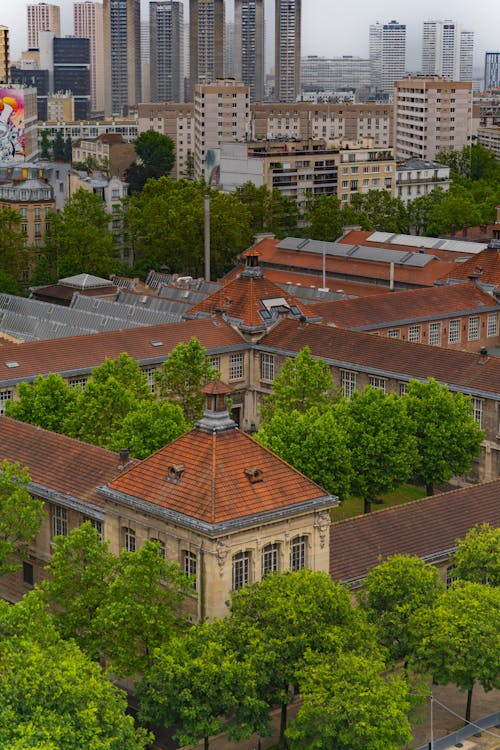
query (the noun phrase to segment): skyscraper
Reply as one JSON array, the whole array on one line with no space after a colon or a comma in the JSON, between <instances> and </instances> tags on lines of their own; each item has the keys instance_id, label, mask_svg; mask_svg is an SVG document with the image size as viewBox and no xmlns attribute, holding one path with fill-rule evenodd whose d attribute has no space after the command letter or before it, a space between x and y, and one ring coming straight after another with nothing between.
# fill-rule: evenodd
<instances>
[{"instance_id":1,"label":"skyscraper","mask_svg":"<svg viewBox=\"0 0 500 750\"><path fill-rule=\"evenodd\" d=\"M224 76L225 21L224 16L224 0L190 0L189 34L190 38L190 98L193 99L194 93L194 88L197 83L210 83Z\"/></svg>"},{"instance_id":2,"label":"skyscraper","mask_svg":"<svg viewBox=\"0 0 500 750\"><path fill-rule=\"evenodd\" d=\"M370 25L369 32L369 56L372 67L372 84L378 91L388 95L393 93L395 81L404 76L406 67L406 25L392 19L389 23L384 24L378 23Z\"/></svg>"},{"instance_id":3,"label":"skyscraper","mask_svg":"<svg viewBox=\"0 0 500 750\"><path fill-rule=\"evenodd\" d=\"M235 0L234 37L233 53L234 65L233 75L236 79L241 80L250 87L250 94L251 100L263 101L264 95L264 0Z\"/></svg>"},{"instance_id":4,"label":"skyscraper","mask_svg":"<svg viewBox=\"0 0 500 750\"><path fill-rule=\"evenodd\" d=\"M104 111L104 57L103 34L103 4L89 0L85 0L81 2L74 2L73 9L74 35L78 37L90 39L90 74L91 96L91 110L95 112Z\"/></svg>"},{"instance_id":5,"label":"skyscraper","mask_svg":"<svg viewBox=\"0 0 500 750\"><path fill-rule=\"evenodd\" d=\"M9 60L9 29L4 26L0 26L0 83L7 83L9 79L9 69L10 65Z\"/></svg>"},{"instance_id":6,"label":"skyscraper","mask_svg":"<svg viewBox=\"0 0 500 750\"><path fill-rule=\"evenodd\" d=\"M427 75L440 75L456 81L472 81L474 32L462 30L460 25L450 20L443 21L428 21L423 23L422 52L422 74Z\"/></svg>"},{"instance_id":7,"label":"skyscraper","mask_svg":"<svg viewBox=\"0 0 500 750\"><path fill-rule=\"evenodd\" d=\"M104 33L105 115L122 115L127 112L129 107L134 107L141 99L141 52L140 29L140 0L104 0L103 7Z\"/></svg>"},{"instance_id":8,"label":"skyscraper","mask_svg":"<svg viewBox=\"0 0 500 750\"><path fill-rule=\"evenodd\" d=\"M487 90L500 87L500 52L485 52L485 63L484 86L485 90Z\"/></svg>"},{"instance_id":9,"label":"skyscraper","mask_svg":"<svg viewBox=\"0 0 500 750\"><path fill-rule=\"evenodd\" d=\"M50 31L54 32L55 36L60 36L61 32L60 27L60 9L58 5L42 3L32 4L27 6L27 17L28 49L34 49L38 48L38 31Z\"/></svg>"},{"instance_id":10,"label":"skyscraper","mask_svg":"<svg viewBox=\"0 0 500 750\"><path fill-rule=\"evenodd\" d=\"M286 102L293 102L300 96L301 84L300 78L301 42L301 0L275 0L275 100Z\"/></svg>"},{"instance_id":11,"label":"skyscraper","mask_svg":"<svg viewBox=\"0 0 500 750\"><path fill-rule=\"evenodd\" d=\"M150 2L150 56L151 84L150 93L151 101L155 102L168 100L176 102L184 101L183 62L184 52L183 48L184 34L183 3L178 0L161 0Z\"/></svg>"}]
</instances>

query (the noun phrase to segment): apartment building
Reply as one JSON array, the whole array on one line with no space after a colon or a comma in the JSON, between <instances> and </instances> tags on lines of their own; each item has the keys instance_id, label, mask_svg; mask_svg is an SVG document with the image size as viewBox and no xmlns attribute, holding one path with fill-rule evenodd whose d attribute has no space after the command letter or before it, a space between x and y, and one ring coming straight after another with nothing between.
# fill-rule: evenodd
<instances>
[{"instance_id":1,"label":"apartment building","mask_svg":"<svg viewBox=\"0 0 500 750\"><path fill-rule=\"evenodd\" d=\"M477 142L492 151L497 161L500 161L500 126L492 127L479 127L477 131Z\"/></svg>"},{"instance_id":2,"label":"apartment building","mask_svg":"<svg viewBox=\"0 0 500 750\"><path fill-rule=\"evenodd\" d=\"M47 221L49 213L55 211L55 201L53 188L42 178L29 177L25 172L21 179L14 179L2 181L0 185L0 208L9 208L19 213L21 217L21 230L26 248L36 247L42 247L47 227ZM26 282L29 277L28 259L25 260L23 271Z\"/></svg>"},{"instance_id":3,"label":"apartment building","mask_svg":"<svg viewBox=\"0 0 500 750\"><path fill-rule=\"evenodd\" d=\"M274 100L280 102L294 102L300 95L301 87L300 78L301 70L300 66L301 56L301 6L302 0L275 0L275 77Z\"/></svg>"},{"instance_id":4,"label":"apartment building","mask_svg":"<svg viewBox=\"0 0 500 750\"><path fill-rule=\"evenodd\" d=\"M398 162L396 172L396 197L400 198L405 204L409 203L419 196L427 194L433 190L439 188L444 191L448 191L451 183L450 168L437 162L426 161L418 158L410 158L404 161Z\"/></svg>"},{"instance_id":5,"label":"apartment building","mask_svg":"<svg viewBox=\"0 0 500 750\"><path fill-rule=\"evenodd\" d=\"M189 97L192 102L195 94L195 86L199 84L208 84L224 77L225 23L224 4L223 0L190 0L189 7L189 51L190 55L189 68Z\"/></svg>"},{"instance_id":6,"label":"apartment building","mask_svg":"<svg viewBox=\"0 0 500 750\"><path fill-rule=\"evenodd\" d=\"M104 112L104 51L103 28L103 3L85 0L73 3L73 13L74 35L77 37L88 38L90 43L90 82L91 112Z\"/></svg>"},{"instance_id":7,"label":"apartment building","mask_svg":"<svg viewBox=\"0 0 500 750\"><path fill-rule=\"evenodd\" d=\"M396 159L405 159L414 157L432 162L438 153L453 150L460 150L471 142L472 130L472 82L451 81L439 76L415 76L396 81L394 99L394 145Z\"/></svg>"},{"instance_id":8,"label":"apartment building","mask_svg":"<svg viewBox=\"0 0 500 750\"><path fill-rule=\"evenodd\" d=\"M484 89L486 91L491 89L500 87L500 52L486 52L485 55Z\"/></svg>"},{"instance_id":9,"label":"apartment building","mask_svg":"<svg viewBox=\"0 0 500 750\"><path fill-rule=\"evenodd\" d=\"M8 28L0 25L0 83L7 83L9 79L10 61L9 32Z\"/></svg>"},{"instance_id":10,"label":"apartment building","mask_svg":"<svg viewBox=\"0 0 500 750\"><path fill-rule=\"evenodd\" d=\"M149 30L150 34L150 98L152 102L165 101L184 102L184 27L183 4L178 0L163 0L159 2L149 2L150 14Z\"/></svg>"},{"instance_id":11,"label":"apartment building","mask_svg":"<svg viewBox=\"0 0 500 750\"><path fill-rule=\"evenodd\" d=\"M359 88L371 85L371 60L349 55L340 57L327 58L314 55L310 55L301 59L301 84L303 92L314 91L339 91Z\"/></svg>"},{"instance_id":12,"label":"apartment building","mask_svg":"<svg viewBox=\"0 0 500 750\"><path fill-rule=\"evenodd\" d=\"M105 105L104 110L106 115L121 116L126 115L130 107L135 107L141 100L141 47L140 24L140 0L103 0L103 11L104 49L105 54L104 67L104 83Z\"/></svg>"},{"instance_id":13,"label":"apartment building","mask_svg":"<svg viewBox=\"0 0 500 750\"><path fill-rule=\"evenodd\" d=\"M390 96L393 92L394 82L403 76L406 71L406 25L393 20L385 24L378 23L370 25L369 32L369 56L372 68L372 84L380 93Z\"/></svg>"},{"instance_id":14,"label":"apartment building","mask_svg":"<svg viewBox=\"0 0 500 750\"><path fill-rule=\"evenodd\" d=\"M439 75L455 81L472 81L473 69L474 32L463 30L460 25L451 20L438 21L427 21L423 23L422 48L422 74L427 75Z\"/></svg>"},{"instance_id":15,"label":"apartment building","mask_svg":"<svg viewBox=\"0 0 500 750\"><path fill-rule=\"evenodd\" d=\"M146 103L138 105L138 112L137 129L139 134L147 130L154 130L171 138L175 144L175 164L172 170L171 175L175 180L187 175L190 161L194 162L194 106L191 102L182 104L171 102L163 102L161 103ZM190 166L194 169L194 163Z\"/></svg>"},{"instance_id":16,"label":"apartment building","mask_svg":"<svg viewBox=\"0 0 500 750\"><path fill-rule=\"evenodd\" d=\"M28 49L37 49L39 46L39 39L38 35L40 31L52 31L57 38L61 35L60 16L60 9L59 5L51 4L40 2L41 3L27 5L27 23Z\"/></svg>"},{"instance_id":17,"label":"apartment building","mask_svg":"<svg viewBox=\"0 0 500 750\"><path fill-rule=\"evenodd\" d=\"M238 80L249 86L251 101L262 101L264 97L264 78L265 66L264 62L265 48L264 21L264 0L235 0L232 55L233 65L232 75Z\"/></svg>"}]
</instances>

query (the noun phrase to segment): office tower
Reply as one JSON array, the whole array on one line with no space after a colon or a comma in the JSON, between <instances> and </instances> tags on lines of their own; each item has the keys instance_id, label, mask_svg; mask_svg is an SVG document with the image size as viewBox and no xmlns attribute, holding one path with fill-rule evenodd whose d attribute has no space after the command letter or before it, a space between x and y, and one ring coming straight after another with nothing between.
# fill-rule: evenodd
<instances>
[{"instance_id":1,"label":"office tower","mask_svg":"<svg viewBox=\"0 0 500 750\"><path fill-rule=\"evenodd\" d=\"M371 84L371 65L370 60L354 56L347 56L328 58L311 55L301 59L301 82L303 91L340 91L348 89L357 89Z\"/></svg>"},{"instance_id":2,"label":"office tower","mask_svg":"<svg viewBox=\"0 0 500 750\"><path fill-rule=\"evenodd\" d=\"M27 21L28 43L29 49L33 49L38 48L39 42L38 35L39 31L50 31L54 32L55 36L60 36L60 10L59 6L45 3L40 3L36 4L31 4L27 6Z\"/></svg>"},{"instance_id":3,"label":"office tower","mask_svg":"<svg viewBox=\"0 0 500 750\"><path fill-rule=\"evenodd\" d=\"M485 55L484 89L487 90L500 87L500 52L486 52Z\"/></svg>"},{"instance_id":4,"label":"office tower","mask_svg":"<svg viewBox=\"0 0 500 750\"><path fill-rule=\"evenodd\" d=\"M151 96L150 79L151 75L150 70L150 26L149 21L141 21L140 25L141 29L141 87L142 101L148 102L151 101Z\"/></svg>"},{"instance_id":5,"label":"office tower","mask_svg":"<svg viewBox=\"0 0 500 750\"><path fill-rule=\"evenodd\" d=\"M120 115L127 114L130 107L135 107L141 99L141 48L140 25L140 0L104 0L103 8L104 30L105 78L105 115Z\"/></svg>"},{"instance_id":6,"label":"office tower","mask_svg":"<svg viewBox=\"0 0 500 750\"><path fill-rule=\"evenodd\" d=\"M225 33L224 0L190 0L190 17L189 21L190 49L190 98L194 98L194 88L197 83L210 83L224 76L224 37Z\"/></svg>"},{"instance_id":7,"label":"office tower","mask_svg":"<svg viewBox=\"0 0 500 750\"><path fill-rule=\"evenodd\" d=\"M264 0L235 0L234 21L234 77L250 87L250 96L252 101L263 101L264 95Z\"/></svg>"},{"instance_id":8,"label":"office tower","mask_svg":"<svg viewBox=\"0 0 500 750\"><path fill-rule=\"evenodd\" d=\"M224 71L224 78L235 78L234 51L234 41L235 25L232 21L225 24L225 34Z\"/></svg>"},{"instance_id":9,"label":"office tower","mask_svg":"<svg viewBox=\"0 0 500 750\"><path fill-rule=\"evenodd\" d=\"M380 92L386 95L393 94L394 82L405 74L406 66L405 62L406 54L406 25L393 20L385 24L378 23L370 25L369 32L369 56L372 67L372 85Z\"/></svg>"},{"instance_id":10,"label":"office tower","mask_svg":"<svg viewBox=\"0 0 500 750\"><path fill-rule=\"evenodd\" d=\"M90 42L90 75L91 97L91 111L100 112L104 111L104 58L103 35L103 7L101 3L86 0L82 2L74 2L73 10L74 36L82 38L88 38Z\"/></svg>"},{"instance_id":11,"label":"office tower","mask_svg":"<svg viewBox=\"0 0 500 750\"><path fill-rule=\"evenodd\" d=\"M395 82L394 104L394 150L396 159L405 159L415 157L428 161L433 161L438 153L453 150L459 150L470 144L472 112L472 82L451 81L447 78L436 76L418 76L403 79Z\"/></svg>"},{"instance_id":12,"label":"office tower","mask_svg":"<svg viewBox=\"0 0 500 750\"><path fill-rule=\"evenodd\" d=\"M9 78L9 29L4 26L0 26L0 83L7 83Z\"/></svg>"},{"instance_id":13,"label":"office tower","mask_svg":"<svg viewBox=\"0 0 500 750\"><path fill-rule=\"evenodd\" d=\"M53 42L53 93L71 91L74 101L74 113L77 120L87 119L89 115L91 95L90 70L90 42L88 38L68 37L54 37Z\"/></svg>"},{"instance_id":14,"label":"office tower","mask_svg":"<svg viewBox=\"0 0 500 750\"><path fill-rule=\"evenodd\" d=\"M462 30L460 25L450 20L443 21L428 21L423 23L422 52L422 74L427 75L440 75L456 81L472 81L472 75L474 36L473 32Z\"/></svg>"},{"instance_id":15,"label":"office tower","mask_svg":"<svg viewBox=\"0 0 500 750\"><path fill-rule=\"evenodd\" d=\"M163 0L156 2L150 2L150 98L152 102L165 101L184 102L184 70L183 61L184 51L183 47L184 33L183 4L178 0Z\"/></svg>"},{"instance_id":16,"label":"office tower","mask_svg":"<svg viewBox=\"0 0 500 750\"><path fill-rule=\"evenodd\" d=\"M294 102L300 95L301 23L301 0L275 0L275 101Z\"/></svg>"}]
</instances>

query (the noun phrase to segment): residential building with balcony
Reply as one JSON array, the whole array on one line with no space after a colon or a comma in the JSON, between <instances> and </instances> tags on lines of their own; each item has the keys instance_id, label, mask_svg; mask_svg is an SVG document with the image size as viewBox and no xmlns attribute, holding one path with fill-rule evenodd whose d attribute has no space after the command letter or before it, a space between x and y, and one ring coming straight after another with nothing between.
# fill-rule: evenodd
<instances>
[{"instance_id":1,"label":"residential building with balcony","mask_svg":"<svg viewBox=\"0 0 500 750\"><path fill-rule=\"evenodd\" d=\"M433 190L439 188L444 191L448 191L451 183L450 168L437 162L432 162L414 158L410 158L405 161L397 163L396 172L396 197L400 198L405 204L409 203L419 196L427 194Z\"/></svg>"}]
</instances>

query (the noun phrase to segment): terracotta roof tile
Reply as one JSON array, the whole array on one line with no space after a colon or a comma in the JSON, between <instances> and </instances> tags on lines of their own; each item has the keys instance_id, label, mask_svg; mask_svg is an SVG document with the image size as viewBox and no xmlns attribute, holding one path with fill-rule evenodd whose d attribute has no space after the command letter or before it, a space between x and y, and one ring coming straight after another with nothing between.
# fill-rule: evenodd
<instances>
[{"instance_id":1,"label":"terracotta roof tile","mask_svg":"<svg viewBox=\"0 0 500 750\"><path fill-rule=\"evenodd\" d=\"M500 526L500 479L490 483L468 487L375 512L333 524L330 528L330 575L336 580L352 580L364 578L370 569L389 556L395 554L410 554L425 558L437 556L454 547L458 538L462 538L475 524L486 522L495 527Z\"/></svg>"},{"instance_id":2,"label":"terracotta roof tile","mask_svg":"<svg viewBox=\"0 0 500 750\"><path fill-rule=\"evenodd\" d=\"M298 503L323 497L327 494L317 485L244 433L235 428L218 433L195 428L109 483L109 489L161 506L209 524L213 524L276 510ZM177 481L168 480L169 467L183 466L182 477ZM250 475L254 470L259 472L255 482Z\"/></svg>"},{"instance_id":3,"label":"terracotta roof tile","mask_svg":"<svg viewBox=\"0 0 500 750\"><path fill-rule=\"evenodd\" d=\"M305 287L322 287L322 276L320 270L315 274L311 274L303 273L299 270L282 270L269 267L265 267L265 277L276 284L300 284ZM378 286L372 284L353 281L337 278L327 275L326 280L326 284L330 291L335 292L340 291L345 294L360 297L382 294L387 294L387 287L382 285ZM226 283L236 276L240 269L234 269L224 278L224 283ZM309 305L314 305L313 313L315 311L316 302L308 300Z\"/></svg>"},{"instance_id":4,"label":"terracotta roof tile","mask_svg":"<svg viewBox=\"0 0 500 750\"><path fill-rule=\"evenodd\" d=\"M471 393L476 392L489 394L496 399L500 396L500 359L492 356L481 365L478 354L427 345L407 342L400 340L318 324L303 324L290 320L284 320L274 330L260 340L258 347L285 352L298 352L306 345L310 347L312 354L347 369L359 368L366 372L378 372L402 379L433 377L440 382L446 383L453 389Z\"/></svg>"},{"instance_id":5,"label":"terracotta roof tile","mask_svg":"<svg viewBox=\"0 0 500 750\"><path fill-rule=\"evenodd\" d=\"M482 283L490 284L500 288L500 251L490 248L482 251L473 257L461 264L459 264L449 271L443 278L450 279L466 279L473 277Z\"/></svg>"},{"instance_id":6,"label":"terracotta roof tile","mask_svg":"<svg viewBox=\"0 0 500 750\"><path fill-rule=\"evenodd\" d=\"M427 320L436 316L456 315L480 311L487 308L495 308L500 309L500 305L495 300L472 283L444 285L425 288L393 292L364 299L362 304L356 299L317 302L314 307L325 323L332 323L337 326L345 328L377 327L390 324L396 321L406 321Z\"/></svg>"}]
</instances>

